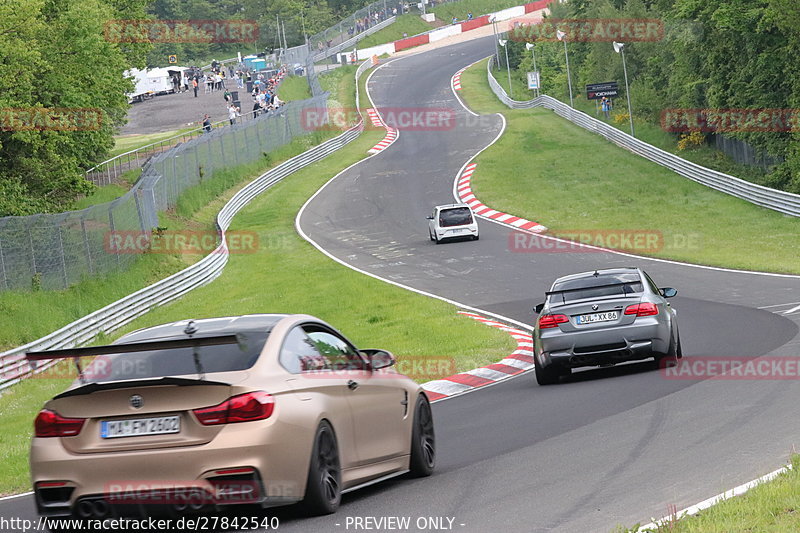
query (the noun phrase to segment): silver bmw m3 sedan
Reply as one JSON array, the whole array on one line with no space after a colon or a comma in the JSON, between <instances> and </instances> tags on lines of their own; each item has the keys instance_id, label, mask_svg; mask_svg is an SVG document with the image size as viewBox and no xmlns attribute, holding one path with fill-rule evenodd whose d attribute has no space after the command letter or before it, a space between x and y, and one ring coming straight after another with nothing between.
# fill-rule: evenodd
<instances>
[{"instance_id":1,"label":"silver bmw m3 sedan","mask_svg":"<svg viewBox=\"0 0 800 533\"><path fill-rule=\"evenodd\" d=\"M534 331L535 371L537 382L541 385L557 383L562 376L569 375L574 367L611 366L622 362L654 358L658 365L675 364L682 353L675 311L667 300L677 294L677 290L669 287L659 288L644 271L636 267L603 269L565 276L557 279L546 293L546 300L533 309L539 315Z\"/></svg>"}]
</instances>

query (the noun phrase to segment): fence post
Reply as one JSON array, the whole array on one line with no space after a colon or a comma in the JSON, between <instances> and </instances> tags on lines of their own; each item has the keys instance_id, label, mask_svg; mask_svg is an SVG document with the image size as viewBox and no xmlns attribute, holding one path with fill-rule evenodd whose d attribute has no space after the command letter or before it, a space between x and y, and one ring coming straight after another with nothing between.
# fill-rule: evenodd
<instances>
[{"instance_id":1,"label":"fence post","mask_svg":"<svg viewBox=\"0 0 800 533\"><path fill-rule=\"evenodd\" d=\"M213 167L212 152L212 146L210 140L205 137L204 142L207 148L206 153L207 151L207 169L205 174L209 179L213 175L214 165Z\"/></svg>"},{"instance_id":2,"label":"fence post","mask_svg":"<svg viewBox=\"0 0 800 533\"><path fill-rule=\"evenodd\" d=\"M113 213L113 208L114 204L112 204L109 208L108 212L110 229L111 232L110 237L111 237L110 242L114 243L115 231L115 227ZM117 264L119 265L121 261L120 257L119 252L113 244L109 247L114 249L114 254L116 257Z\"/></svg>"},{"instance_id":3,"label":"fence post","mask_svg":"<svg viewBox=\"0 0 800 533\"><path fill-rule=\"evenodd\" d=\"M238 165L239 163L238 144L236 138L237 131L231 128L230 133L230 137L232 138L233 144L234 156L236 164ZM233 126L230 127L233 128Z\"/></svg>"},{"instance_id":4,"label":"fence post","mask_svg":"<svg viewBox=\"0 0 800 533\"><path fill-rule=\"evenodd\" d=\"M67 288L69 286L67 273L66 268L65 252L64 247L61 225L60 223L55 223L58 231L58 235L60 251L61 264L62 268L63 288Z\"/></svg>"},{"instance_id":5,"label":"fence post","mask_svg":"<svg viewBox=\"0 0 800 533\"><path fill-rule=\"evenodd\" d=\"M85 222L85 214L81 216L81 227L83 239L89 272L90 274L94 274L93 264L89 242Z\"/></svg>"},{"instance_id":6,"label":"fence post","mask_svg":"<svg viewBox=\"0 0 800 533\"><path fill-rule=\"evenodd\" d=\"M225 147L223 137L224 139L224 135L219 135L220 151L222 159L223 167L223 168L228 166L227 165L225 154Z\"/></svg>"},{"instance_id":7,"label":"fence post","mask_svg":"<svg viewBox=\"0 0 800 533\"><path fill-rule=\"evenodd\" d=\"M29 240L31 254L32 276L35 276L37 272L36 260L35 255L35 248L33 242L32 234L31 229L31 224L27 224L27 229ZM34 220L38 219L40 215L37 215Z\"/></svg>"},{"instance_id":8,"label":"fence post","mask_svg":"<svg viewBox=\"0 0 800 533\"><path fill-rule=\"evenodd\" d=\"M137 189L133 194L134 199L138 217L140 224L140 228L143 234L146 234L146 228L140 203L139 197L141 190Z\"/></svg>"},{"instance_id":9,"label":"fence post","mask_svg":"<svg viewBox=\"0 0 800 533\"><path fill-rule=\"evenodd\" d=\"M5 265L4 261L2 245L2 241L0 239L0 267L2 274L3 281L3 285L4 289L8 289L8 282L6 274Z\"/></svg>"},{"instance_id":10,"label":"fence post","mask_svg":"<svg viewBox=\"0 0 800 533\"><path fill-rule=\"evenodd\" d=\"M199 172L200 167L199 162L198 148L196 145L193 147L193 151L195 160L195 172L197 172L198 178L198 182L202 181L202 176L200 176L200 170Z\"/></svg>"},{"instance_id":11,"label":"fence post","mask_svg":"<svg viewBox=\"0 0 800 533\"><path fill-rule=\"evenodd\" d=\"M170 157L171 167L171 174L170 187L172 194L172 199L171 206L177 205L178 194L178 190L176 166L176 157L172 156L174 157Z\"/></svg>"}]
</instances>

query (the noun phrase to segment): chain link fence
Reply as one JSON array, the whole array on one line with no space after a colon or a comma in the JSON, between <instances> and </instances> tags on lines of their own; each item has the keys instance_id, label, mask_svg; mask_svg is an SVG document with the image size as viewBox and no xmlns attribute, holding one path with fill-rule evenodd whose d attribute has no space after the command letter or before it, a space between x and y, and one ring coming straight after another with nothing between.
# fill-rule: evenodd
<instances>
[{"instance_id":1,"label":"chain link fence","mask_svg":"<svg viewBox=\"0 0 800 533\"><path fill-rule=\"evenodd\" d=\"M65 213L0 218L0 290L63 289L88 277L98 276L129 267L139 255L119 248L119 236L128 233L148 235L158 224L158 213L175 206L182 191L213 178L216 170L255 161L265 153L289 143L292 139L310 133L303 123L304 114L310 109L327 108L327 95L318 90L312 99L292 102L249 121L222 128L217 128L154 156L146 163L140 179L126 194L111 202ZM315 73L308 82L319 86Z\"/></svg>"},{"instance_id":2,"label":"chain link fence","mask_svg":"<svg viewBox=\"0 0 800 533\"><path fill-rule=\"evenodd\" d=\"M709 144L733 158L737 163L750 166L756 166L768 171L772 166L780 164L785 160L781 157L771 156L758 150L748 143L741 140L728 137L718 134L713 134L709 136Z\"/></svg>"},{"instance_id":3,"label":"chain link fence","mask_svg":"<svg viewBox=\"0 0 800 533\"><path fill-rule=\"evenodd\" d=\"M404 3L387 0L379 0L367 6L358 10L338 23L310 37L309 42L310 51L316 55L323 54L326 50L340 45L358 35L366 32L372 27L385 21L394 15L402 14L404 7Z\"/></svg>"}]
</instances>

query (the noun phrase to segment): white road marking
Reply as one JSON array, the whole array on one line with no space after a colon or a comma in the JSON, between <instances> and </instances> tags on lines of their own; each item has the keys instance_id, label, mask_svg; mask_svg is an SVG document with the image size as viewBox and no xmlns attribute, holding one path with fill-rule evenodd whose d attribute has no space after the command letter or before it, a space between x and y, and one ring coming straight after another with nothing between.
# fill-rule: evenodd
<instances>
[{"instance_id":1,"label":"white road marking","mask_svg":"<svg viewBox=\"0 0 800 533\"><path fill-rule=\"evenodd\" d=\"M789 464L785 466L761 477L739 486L675 513L674 515L667 516L640 527L636 533L643 533L655 530L675 520L686 516L690 516L730 498L743 494L749 490L762 483L773 479L785 472L790 471L793 465Z\"/></svg>"},{"instance_id":2,"label":"white road marking","mask_svg":"<svg viewBox=\"0 0 800 533\"><path fill-rule=\"evenodd\" d=\"M787 315L797 311L800 311L800 305L783 312L784 315Z\"/></svg>"}]
</instances>

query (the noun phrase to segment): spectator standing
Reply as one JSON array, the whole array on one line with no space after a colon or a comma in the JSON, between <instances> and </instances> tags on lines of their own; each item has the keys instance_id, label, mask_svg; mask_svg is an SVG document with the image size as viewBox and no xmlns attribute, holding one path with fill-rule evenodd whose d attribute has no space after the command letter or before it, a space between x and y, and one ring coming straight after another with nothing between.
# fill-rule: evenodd
<instances>
[{"instance_id":1,"label":"spectator standing","mask_svg":"<svg viewBox=\"0 0 800 533\"><path fill-rule=\"evenodd\" d=\"M603 112L606 119L610 118L609 112L611 108L611 104L610 100L606 97L604 96L601 100L601 108Z\"/></svg>"},{"instance_id":2,"label":"spectator standing","mask_svg":"<svg viewBox=\"0 0 800 533\"><path fill-rule=\"evenodd\" d=\"M196 77L192 79L192 85L194 93L194 97L197 98L198 96L198 81Z\"/></svg>"},{"instance_id":3,"label":"spectator standing","mask_svg":"<svg viewBox=\"0 0 800 533\"><path fill-rule=\"evenodd\" d=\"M234 125L237 117L241 116L240 113L240 109L236 107L232 102L228 107L228 109L229 121L231 125Z\"/></svg>"},{"instance_id":4,"label":"spectator standing","mask_svg":"<svg viewBox=\"0 0 800 533\"><path fill-rule=\"evenodd\" d=\"M205 113L204 118L204 119L202 123L204 132L206 133L210 133L212 129L211 121L209 115Z\"/></svg>"}]
</instances>

